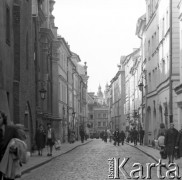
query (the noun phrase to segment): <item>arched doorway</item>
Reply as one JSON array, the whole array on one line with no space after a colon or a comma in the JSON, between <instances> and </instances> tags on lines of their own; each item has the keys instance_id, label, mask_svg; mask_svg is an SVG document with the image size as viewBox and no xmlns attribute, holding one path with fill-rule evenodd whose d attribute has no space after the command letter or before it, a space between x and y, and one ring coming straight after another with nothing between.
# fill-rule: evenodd
<instances>
[{"instance_id":1,"label":"arched doorway","mask_svg":"<svg viewBox=\"0 0 182 180\"><path fill-rule=\"evenodd\" d=\"M150 105L147 109L146 116L145 131L146 131L145 136L145 144L151 144L152 136L151 138L152 133L152 129L151 114L151 110Z\"/></svg>"}]
</instances>

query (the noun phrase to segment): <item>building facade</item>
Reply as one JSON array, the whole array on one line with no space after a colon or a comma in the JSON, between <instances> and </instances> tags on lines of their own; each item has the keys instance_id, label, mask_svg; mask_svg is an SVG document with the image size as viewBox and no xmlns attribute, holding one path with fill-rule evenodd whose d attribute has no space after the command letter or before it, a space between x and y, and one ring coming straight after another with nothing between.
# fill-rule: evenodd
<instances>
[{"instance_id":1,"label":"building facade","mask_svg":"<svg viewBox=\"0 0 182 180\"><path fill-rule=\"evenodd\" d=\"M99 104L97 107L94 107L93 112L94 116L93 114L94 122L94 133L98 133L99 134L104 131L108 129L108 107L104 105L100 105L100 106L99 108Z\"/></svg>"},{"instance_id":2,"label":"building facade","mask_svg":"<svg viewBox=\"0 0 182 180\"><path fill-rule=\"evenodd\" d=\"M141 97L142 95L138 87L139 84L141 79L141 52L140 48L136 48L138 49L134 49L132 53L126 56L122 56L121 59L121 63L125 71L125 93L126 93L124 106L124 110L125 118L127 126L127 129L132 129L130 128L136 127L138 130L142 125L143 127L143 124L141 116Z\"/></svg>"},{"instance_id":3,"label":"building facade","mask_svg":"<svg viewBox=\"0 0 182 180\"><path fill-rule=\"evenodd\" d=\"M35 67L33 54L34 50L34 40L32 30L32 1L23 1L18 0L10 1L4 1L4 0L0 2L0 15L1 13L0 21L1 25L0 36L0 85L0 110L4 112L7 116L9 124L20 124L24 125L27 136L27 141L29 149L33 140L33 137L35 126Z\"/></svg>"},{"instance_id":4,"label":"building facade","mask_svg":"<svg viewBox=\"0 0 182 180\"><path fill-rule=\"evenodd\" d=\"M174 122L176 128L178 129L179 125L177 113L177 97L173 89L178 85L179 81L179 19L178 21L179 10L177 7L179 0L167 1L163 0L159 1L151 1L147 0L146 3L146 23L144 45L143 44L144 50L144 61L146 61L146 77L147 81L146 108L145 128L147 135L145 141L146 144L150 144L157 136L157 134L160 123L164 123L167 129L170 122Z\"/></svg>"},{"instance_id":5,"label":"building facade","mask_svg":"<svg viewBox=\"0 0 182 180\"><path fill-rule=\"evenodd\" d=\"M180 81L179 86L178 84L175 88L175 91L177 95L177 102L176 100L177 104L178 120L179 124L181 125L179 125L181 128L182 123L181 119L182 115L182 1L180 0L178 5L179 11L179 17L180 27L179 31L180 35L180 66L179 64Z\"/></svg>"}]
</instances>

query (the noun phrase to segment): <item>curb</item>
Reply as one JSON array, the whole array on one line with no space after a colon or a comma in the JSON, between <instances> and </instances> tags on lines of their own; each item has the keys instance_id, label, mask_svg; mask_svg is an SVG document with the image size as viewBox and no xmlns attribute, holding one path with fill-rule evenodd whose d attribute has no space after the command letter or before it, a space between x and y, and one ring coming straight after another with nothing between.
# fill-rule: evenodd
<instances>
[{"instance_id":1,"label":"curb","mask_svg":"<svg viewBox=\"0 0 182 180\"><path fill-rule=\"evenodd\" d=\"M51 159L48 159L42 162L35 165L24 170L23 170L21 174L23 175L30 172L31 171L45 164L46 164L56 158L66 154L79 147L87 144L93 141L94 140L89 140L91 141L88 141L82 144L76 145L75 147L71 148L68 150L62 153L60 153L60 154L50 158Z\"/></svg>"},{"instance_id":2,"label":"curb","mask_svg":"<svg viewBox=\"0 0 182 180\"><path fill-rule=\"evenodd\" d=\"M146 155L148 156L157 162L159 162L159 160L155 157L148 153L143 150L142 150L136 146L130 144L126 142L125 141L126 144L137 149L142 152ZM167 166L163 167L167 170L169 170L169 168Z\"/></svg>"},{"instance_id":3,"label":"curb","mask_svg":"<svg viewBox=\"0 0 182 180\"><path fill-rule=\"evenodd\" d=\"M141 149L136 146L130 144L126 142L125 141L126 144L139 150L145 154L150 157L157 162L158 162L158 159L150 154Z\"/></svg>"}]
</instances>

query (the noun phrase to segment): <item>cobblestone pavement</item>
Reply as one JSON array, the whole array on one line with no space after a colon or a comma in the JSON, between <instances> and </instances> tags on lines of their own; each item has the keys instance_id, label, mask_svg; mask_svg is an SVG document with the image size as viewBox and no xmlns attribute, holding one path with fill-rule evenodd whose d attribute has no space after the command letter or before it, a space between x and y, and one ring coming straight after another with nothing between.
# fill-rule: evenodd
<instances>
[{"instance_id":1,"label":"cobblestone pavement","mask_svg":"<svg viewBox=\"0 0 182 180\"><path fill-rule=\"evenodd\" d=\"M146 175L146 163L156 162L152 159L137 149L130 146L126 144L122 146L115 146L111 143L105 143L99 139L91 142L91 143L81 146L66 154L53 160L45 165L42 166L22 176L21 180L103 180L108 179L109 170L108 159L114 157L120 157L122 162L124 157L130 157L129 161L125 166L126 171L129 173L133 168L133 170L137 168L132 167L133 163L137 163L138 162L142 164L144 168L144 175ZM158 180L156 168L152 168L152 174L151 179ZM128 179L121 174L120 173L120 179Z\"/></svg>"}]
</instances>

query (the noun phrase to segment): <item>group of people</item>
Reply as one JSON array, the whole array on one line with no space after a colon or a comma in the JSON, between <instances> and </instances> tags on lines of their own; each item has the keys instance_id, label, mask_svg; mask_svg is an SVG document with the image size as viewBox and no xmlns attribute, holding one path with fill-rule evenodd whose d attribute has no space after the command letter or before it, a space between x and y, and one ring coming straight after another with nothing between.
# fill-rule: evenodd
<instances>
[{"instance_id":1,"label":"group of people","mask_svg":"<svg viewBox=\"0 0 182 180\"><path fill-rule=\"evenodd\" d=\"M135 127L133 128L129 131L128 130L128 135L126 140L128 141L126 142L131 142L132 143L133 142L135 146L136 146L139 141L140 145L143 145L143 141L145 133L145 132L142 128L141 126L139 130L135 129L137 128Z\"/></svg>"},{"instance_id":2,"label":"group of people","mask_svg":"<svg viewBox=\"0 0 182 180\"><path fill-rule=\"evenodd\" d=\"M115 147L117 144L119 147L120 143L123 145L124 145L124 141L126 137L126 136L123 130L120 132L119 131L118 127L115 132L114 130L113 137Z\"/></svg>"},{"instance_id":3,"label":"group of people","mask_svg":"<svg viewBox=\"0 0 182 180\"><path fill-rule=\"evenodd\" d=\"M108 137L111 143L112 140L114 140L114 145L118 145L119 146L120 142L123 146L125 138L127 142L134 142L134 145L137 145L138 140L141 146L142 144L143 146L143 140L145 132L141 127L139 131L134 127L134 128L129 131L127 131L127 137L124 131L122 129L120 133L118 127L112 134L110 130L106 130L100 133L100 138L105 142L107 142Z\"/></svg>"},{"instance_id":4,"label":"group of people","mask_svg":"<svg viewBox=\"0 0 182 180\"><path fill-rule=\"evenodd\" d=\"M182 127L181 125L181 129L179 132L178 130L174 128L174 124L172 123L170 123L170 128L168 129L166 129L164 124L162 123L161 122L160 127L158 134L158 144L160 148L161 158L163 158L163 153L165 152L169 160L169 164L174 162L174 157L178 158L182 157Z\"/></svg>"},{"instance_id":5,"label":"group of people","mask_svg":"<svg viewBox=\"0 0 182 180\"><path fill-rule=\"evenodd\" d=\"M39 127L36 132L35 137L36 147L38 151L38 155L41 156L42 156L43 147L44 149L45 147L46 143L48 148L48 152L47 156L52 156L52 153L53 147L56 141L54 129L51 127L51 123L47 123L47 129L46 131L41 123L39 126Z\"/></svg>"}]
</instances>

